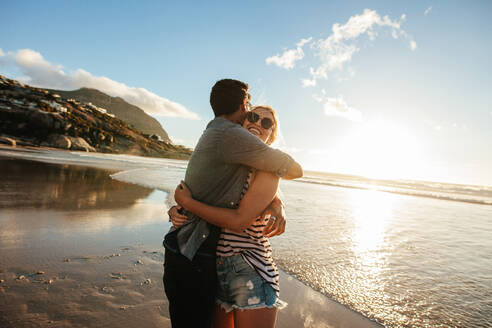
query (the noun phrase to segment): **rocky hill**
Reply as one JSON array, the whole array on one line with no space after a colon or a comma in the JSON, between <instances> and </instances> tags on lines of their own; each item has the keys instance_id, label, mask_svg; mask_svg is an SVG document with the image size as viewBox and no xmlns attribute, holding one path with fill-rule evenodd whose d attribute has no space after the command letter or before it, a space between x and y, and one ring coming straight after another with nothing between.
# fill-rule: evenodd
<instances>
[{"instance_id":1,"label":"rocky hill","mask_svg":"<svg viewBox=\"0 0 492 328\"><path fill-rule=\"evenodd\" d=\"M64 98L69 99L74 99L83 103L91 103L99 107L105 108L109 114L113 114L118 118L124 121L136 129L148 135L159 135L164 141L171 142L166 132L157 120L144 112L143 110L138 107L128 103L120 97L112 97L98 90L89 88L79 88L81 89L71 91L53 90L48 89L49 91L59 95Z\"/></svg>"},{"instance_id":2,"label":"rocky hill","mask_svg":"<svg viewBox=\"0 0 492 328\"><path fill-rule=\"evenodd\" d=\"M156 135L149 136L126 123L104 108L91 103L86 103L65 97L45 89L28 86L0 75L0 143L8 144L12 146L43 146L74 150L90 151L131 154L145 156L187 159L191 153L190 149L172 143Z\"/></svg>"}]
</instances>

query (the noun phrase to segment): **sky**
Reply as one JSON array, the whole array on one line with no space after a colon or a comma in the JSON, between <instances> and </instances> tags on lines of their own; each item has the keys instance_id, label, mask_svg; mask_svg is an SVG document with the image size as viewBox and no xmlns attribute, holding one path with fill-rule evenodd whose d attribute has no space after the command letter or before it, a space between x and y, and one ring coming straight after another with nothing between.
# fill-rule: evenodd
<instances>
[{"instance_id":1,"label":"sky","mask_svg":"<svg viewBox=\"0 0 492 328\"><path fill-rule=\"evenodd\" d=\"M253 104L268 104L276 110L280 119L281 137L275 146L288 152L308 170L353 174L378 178L427 180L492 186L492 106L489 101L492 88L492 71L489 59L492 48L492 22L489 18L492 7L491 1L305 1L248 1L244 2L214 1L199 3L187 1L38 1L4 0L0 2L0 74L17 79L34 86L72 90L85 86L95 88L139 106L159 121L175 143L193 147L213 115L209 102L210 89L218 79L233 78L249 83Z\"/></svg>"}]
</instances>

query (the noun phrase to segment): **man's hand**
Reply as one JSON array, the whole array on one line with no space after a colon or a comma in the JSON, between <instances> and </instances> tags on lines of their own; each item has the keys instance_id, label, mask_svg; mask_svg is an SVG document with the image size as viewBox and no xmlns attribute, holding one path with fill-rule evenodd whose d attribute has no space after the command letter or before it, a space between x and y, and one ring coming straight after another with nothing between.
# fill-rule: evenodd
<instances>
[{"instance_id":1,"label":"man's hand","mask_svg":"<svg viewBox=\"0 0 492 328\"><path fill-rule=\"evenodd\" d=\"M175 228L182 226L186 221L187 220L187 216L179 213L182 209L182 207L176 205L171 207L168 211L169 218Z\"/></svg>"},{"instance_id":2,"label":"man's hand","mask_svg":"<svg viewBox=\"0 0 492 328\"><path fill-rule=\"evenodd\" d=\"M284 205L278 197L276 197L272 202L267 208L262 215L263 219L264 218L269 215L270 217L263 231L263 235L268 238L279 235L284 234L286 222L285 217L285 212Z\"/></svg>"},{"instance_id":3,"label":"man's hand","mask_svg":"<svg viewBox=\"0 0 492 328\"><path fill-rule=\"evenodd\" d=\"M182 206L186 208L186 201L191 200L192 196L191 192L184 182L185 181L181 181L179 185L177 186L175 191L174 194L174 198L177 203Z\"/></svg>"}]
</instances>

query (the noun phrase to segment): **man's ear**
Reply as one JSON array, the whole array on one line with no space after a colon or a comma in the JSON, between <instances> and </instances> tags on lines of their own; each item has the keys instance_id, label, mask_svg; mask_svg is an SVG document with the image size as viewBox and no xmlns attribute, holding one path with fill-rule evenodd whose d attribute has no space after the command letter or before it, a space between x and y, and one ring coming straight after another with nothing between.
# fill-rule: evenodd
<instances>
[{"instance_id":1,"label":"man's ear","mask_svg":"<svg viewBox=\"0 0 492 328\"><path fill-rule=\"evenodd\" d=\"M246 112L246 110L248 99L249 98L245 97L241 105L240 104L240 109L242 112Z\"/></svg>"}]
</instances>

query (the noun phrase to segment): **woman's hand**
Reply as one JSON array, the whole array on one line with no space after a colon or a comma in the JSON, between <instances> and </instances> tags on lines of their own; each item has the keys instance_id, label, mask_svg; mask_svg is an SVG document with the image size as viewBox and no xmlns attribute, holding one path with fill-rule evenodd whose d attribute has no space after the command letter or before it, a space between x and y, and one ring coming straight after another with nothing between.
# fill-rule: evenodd
<instances>
[{"instance_id":1,"label":"woman's hand","mask_svg":"<svg viewBox=\"0 0 492 328\"><path fill-rule=\"evenodd\" d=\"M175 228L177 228L183 225L187 220L187 216L180 213L182 209L182 207L180 206L176 206L176 205L171 207L168 211L169 218Z\"/></svg>"},{"instance_id":2,"label":"woman's hand","mask_svg":"<svg viewBox=\"0 0 492 328\"><path fill-rule=\"evenodd\" d=\"M265 227L263 231L263 235L269 238L283 234L285 231L286 220L285 219L285 209L283 204L281 200L276 196L272 202L267 208L262 215L262 217L265 221L266 217L268 220Z\"/></svg>"},{"instance_id":3,"label":"woman's hand","mask_svg":"<svg viewBox=\"0 0 492 328\"><path fill-rule=\"evenodd\" d=\"M191 191L189 189L183 181L181 181L179 185L177 187L174 194L175 201L180 205L185 208L186 208L186 202L192 199Z\"/></svg>"}]
</instances>

